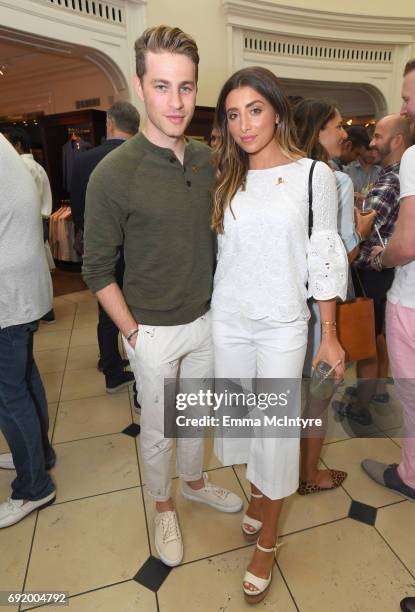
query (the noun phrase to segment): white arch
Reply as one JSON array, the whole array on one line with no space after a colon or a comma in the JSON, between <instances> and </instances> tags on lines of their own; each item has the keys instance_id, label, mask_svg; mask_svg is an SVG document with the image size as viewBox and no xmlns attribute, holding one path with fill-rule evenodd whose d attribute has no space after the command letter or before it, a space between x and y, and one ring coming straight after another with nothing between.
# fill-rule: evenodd
<instances>
[{"instance_id":1,"label":"white arch","mask_svg":"<svg viewBox=\"0 0 415 612\"><path fill-rule=\"evenodd\" d=\"M319 98L320 97L329 97L336 100L343 114L350 116L359 114L368 116L372 115L377 118L385 115L388 111L387 103L384 94L376 87L366 83L332 82L328 81L308 80L304 80L285 78L280 78L281 84L288 95Z\"/></svg>"},{"instance_id":2,"label":"white arch","mask_svg":"<svg viewBox=\"0 0 415 612\"><path fill-rule=\"evenodd\" d=\"M340 83L353 83L355 87L363 87L367 95L372 98L378 116L389 110L396 113L400 107L400 90L403 68L407 60L411 57L415 19L398 16L391 18L316 10L309 8L296 8L271 0L222 0L228 26L229 44L229 68L233 71L248 65L261 65L272 69L280 78L329 82L335 86Z\"/></svg>"},{"instance_id":3,"label":"white arch","mask_svg":"<svg viewBox=\"0 0 415 612\"><path fill-rule=\"evenodd\" d=\"M66 58L81 58L89 61L105 74L112 86L115 96L123 95L128 88L126 77L121 69L113 60L104 53L96 49L62 41L56 41L52 39L34 34L29 34L18 30L0 27L0 41L17 42L32 48L40 49L58 54Z\"/></svg>"},{"instance_id":4,"label":"white arch","mask_svg":"<svg viewBox=\"0 0 415 612\"><path fill-rule=\"evenodd\" d=\"M115 97L135 101L132 85L134 73L133 41L140 35L145 26L145 0L127 0L123 3L118 0L111 0L111 6L122 7L123 22L119 23L102 19L98 16L70 10L63 4L51 4L44 0L0 0L1 19L0 39L16 41L69 57L83 58L91 62L104 72L113 87Z\"/></svg>"}]
</instances>

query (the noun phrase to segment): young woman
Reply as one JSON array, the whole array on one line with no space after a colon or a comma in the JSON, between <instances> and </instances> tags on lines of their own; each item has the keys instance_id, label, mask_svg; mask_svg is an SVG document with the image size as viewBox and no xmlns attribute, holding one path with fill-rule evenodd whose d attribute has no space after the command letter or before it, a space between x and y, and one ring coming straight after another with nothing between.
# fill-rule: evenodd
<instances>
[{"instance_id":1,"label":"young woman","mask_svg":"<svg viewBox=\"0 0 415 612\"><path fill-rule=\"evenodd\" d=\"M342 125L342 118L334 103L323 99L306 99L299 102L294 109L294 123L297 135L297 144L310 158L326 162L341 155L341 145L347 135ZM318 470L318 463L324 438L324 428L318 432L310 430L301 442L301 461L299 493L303 495L338 488L347 476L346 472L335 470ZM356 232L354 214L354 190L352 181L348 175L336 170L334 174L338 196L338 230L348 255L349 264L353 261L358 253L359 236L368 235L372 228L375 212L365 217L357 215L359 226ZM311 364L316 355L320 342L320 312L315 300L310 300L311 316L309 327L309 340L304 371L306 375L311 376ZM326 425L326 412L330 401L315 400L310 396L308 400L308 416L321 417Z\"/></svg>"},{"instance_id":2,"label":"young woman","mask_svg":"<svg viewBox=\"0 0 415 612\"><path fill-rule=\"evenodd\" d=\"M304 157L294 143L289 105L274 74L264 68L254 67L239 70L223 85L216 111L216 121L221 133L221 142L216 154L217 180L214 196L213 228L218 232L218 258L212 302L216 378L247 379L301 379L307 342L308 317L307 295L313 296L319 303L323 328L321 343L314 362L323 360L336 367L336 375L342 378L344 371L344 353L337 340L335 321L335 297L345 298L347 283L347 260L343 245L337 233L337 200L334 174L326 164L317 162L313 175L313 230L310 241L308 235L308 183L312 160ZM262 600L270 585L277 539L278 521L284 498L297 490L299 473L299 439L281 433L280 437L222 438L215 439L215 452L224 464L247 463L247 477L251 484L252 497L241 528L247 537L259 539L243 583L243 589L248 602L253 603ZM297 394L296 406L291 406L291 413L300 414L300 398Z\"/></svg>"}]
</instances>

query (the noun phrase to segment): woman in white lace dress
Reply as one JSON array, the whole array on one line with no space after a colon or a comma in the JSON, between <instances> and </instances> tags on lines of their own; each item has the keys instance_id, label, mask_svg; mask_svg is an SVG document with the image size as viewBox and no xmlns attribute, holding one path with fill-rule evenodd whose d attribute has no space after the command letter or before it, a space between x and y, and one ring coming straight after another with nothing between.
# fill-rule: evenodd
<instances>
[{"instance_id":1,"label":"woman in white lace dress","mask_svg":"<svg viewBox=\"0 0 415 612\"><path fill-rule=\"evenodd\" d=\"M218 232L218 257L212 304L216 378L239 379L301 379L307 341L308 318L307 297L312 295L319 303L323 328L321 344L314 363L323 360L336 367L336 375L342 378L344 371L344 353L337 340L335 322L335 299L346 297L347 279L347 257L341 240L337 233L337 195L333 173L325 163L316 162L312 179L313 201L313 230L310 240L308 236L308 182L312 160L304 157L294 144L289 105L273 73L263 68L253 67L238 71L224 85L219 97L216 113L217 124L221 132L221 143L216 154L217 180L214 196L213 228ZM247 463L247 478L251 484L251 500L242 524L245 536L258 542L244 579L243 588L247 601L253 603L261 600L269 588L278 528L278 521L284 498L297 490L299 477L299 437L280 430L271 437L235 438L224 437L215 439L215 452L224 464ZM300 396L294 393L289 415L300 415Z\"/></svg>"}]
</instances>

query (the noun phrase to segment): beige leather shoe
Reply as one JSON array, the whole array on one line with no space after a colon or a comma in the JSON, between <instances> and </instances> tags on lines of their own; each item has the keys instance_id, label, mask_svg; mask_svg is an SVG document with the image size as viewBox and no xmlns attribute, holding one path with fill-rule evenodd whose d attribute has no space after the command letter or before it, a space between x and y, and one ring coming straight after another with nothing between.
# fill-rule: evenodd
<instances>
[{"instance_id":1,"label":"beige leather shoe","mask_svg":"<svg viewBox=\"0 0 415 612\"><path fill-rule=\"evenodd\" d=\"M204 487L196 490L192 489L186 482L182 482L182 493L185 499L205 504L217 510L228 513L239 512L243 506L243 502L241 498L231 491L215 485L209 482L207 473L203 473Z\"/></svg>"},{"instance_id":2,"label":"beige leather shoe","mask_svg":"<svg viewBox=\"0 0 415 612\"><path fill-rule=\"evenodd\" d=\"M155 519L155 547L162 562L171 567L179 565L183 557L183 545L182 538L175 511L166 511L164 512L156 512Z\"/></svg>"}]
</instances>

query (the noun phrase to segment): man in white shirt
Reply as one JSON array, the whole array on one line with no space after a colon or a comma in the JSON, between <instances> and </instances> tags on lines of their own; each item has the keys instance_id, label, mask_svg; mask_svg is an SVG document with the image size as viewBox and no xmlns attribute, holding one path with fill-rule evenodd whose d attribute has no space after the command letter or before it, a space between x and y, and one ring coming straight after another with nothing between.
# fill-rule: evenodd
<instances>
[{"instance_id":1,"label":"man in white shirt","mask_svg":"<svg viewBox=\"0 0 415 612\"><path fill-rule=\"evenodd\" d=\"M21 128L15 127L9 127L5 132L6 137L12 144L21 157L22 160L30 172L35 181L40 198L41 214L43 218L48 218L52 211L52 197L49 179L45 170L34 158L30 148L30 140L26 131Z\"/></svg>"},{"instance_id":2,"label":"man in white shirt","mask_svg":"<svg viewBox=\"0 0 415 612\"><path fill-rule=\"evenodd\" d=\"M53 502L55 498L55 486L47 471L55 462L55 454L48 438L48 409L45 391L33 355L33 335L37 328L38 321L52 306L52 284L44 250L39 199L35 183L10 143L0 133L0 368L0 427L11 450L11 454L0 455L0 467L9 469L16 468L16 477L11 484L12 494L4 503L0 503L0 528L9 527L22 519L28 514Z\"/></svg>"},{"instance_id":3,"label":"man in white shirt","mask_svg":"<svg viewBox=\"0 0 415 612\"><path fill-rule=\"evenodd\" d=\"M394 282L387 295L386 326L386 336L391 368L397 392L403 411L404 431L402 439L402 459L400 464L388 465L368 459L362 462L362 466L369 476L381 485L398 492L410 500L415 501L415 146L411 146L404 154L401 161L399 176L400 180L400 206L398 218L392 238L385 249L374 247L371 252L375 266L387 268L396 267ZM401 115L415 122L415 60L411 60L405 68L402 95L403 101Z\"/></svg>"},{"instance_id":4,"label":"man in white shirt","mask_svg":"<svg viewBox=\"0 0 415 612\"><path fill-rule=\"evenodd\" d=\"M50 184L48 176L43 166L36 161L31 152L29 135L23 128L15 127L9 127L5 132L6 137L14 147L35 181L40 200L40 211L42 216L43 226L43 238L45 242L45 249L50 268L54 268L54 264L48 243L48 229L47 220L50 216L52 211L52 196ZM53 309L45 314L42 320L49 322L54 322L55 318Z\"/></svg>"}]
</instances>

